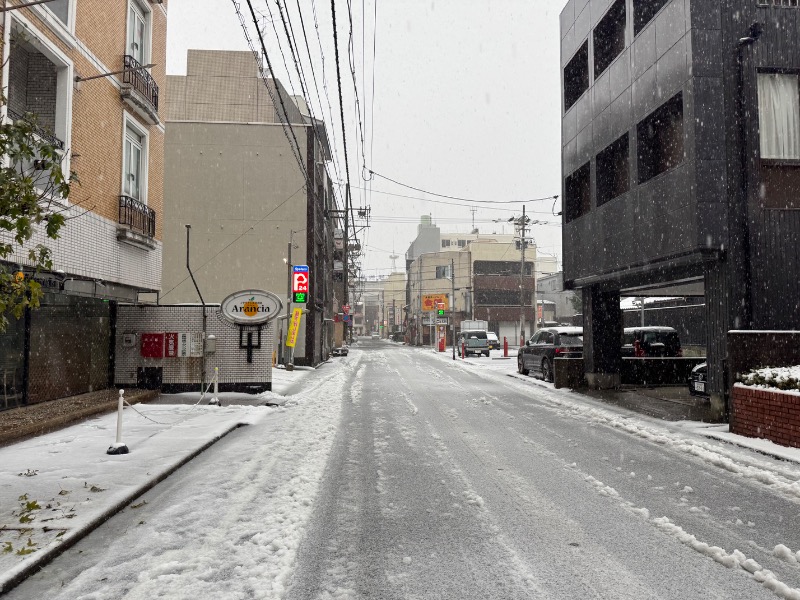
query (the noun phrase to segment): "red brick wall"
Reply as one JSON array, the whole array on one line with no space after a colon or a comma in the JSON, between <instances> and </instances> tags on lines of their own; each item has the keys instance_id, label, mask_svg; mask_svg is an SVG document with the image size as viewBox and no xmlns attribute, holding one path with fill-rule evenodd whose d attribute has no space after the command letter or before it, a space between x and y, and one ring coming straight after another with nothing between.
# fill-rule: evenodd
<instances>
[{"instance_id":1,"label":"red brick wall","mask_svg":"<svg viewBox=\"0 0 800 600\"><path fill-rule=\"evenodd\" d=\"M784 446L800 447L800 396L782 392L742 386L737 384L732 389L732 410L730 422L730 432L750 437L767 439Z\"/></svg>"}]
</instances>

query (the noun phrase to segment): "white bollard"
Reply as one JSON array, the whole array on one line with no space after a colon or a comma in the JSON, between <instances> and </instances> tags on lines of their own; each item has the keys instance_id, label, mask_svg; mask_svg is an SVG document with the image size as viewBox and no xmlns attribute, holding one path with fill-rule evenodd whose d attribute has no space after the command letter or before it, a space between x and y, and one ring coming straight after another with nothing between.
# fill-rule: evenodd
<instances>
[{"instance_id":1,"label":"white bollard","mask_svg":"<svg viewBox=\"0 0 800 600\"><path fill-rule=\"evenodd\" d=\"M122 442L122 421L124 405L124 389L120 389L119 393L116 438L116 442L109 447L106 454L113 455L126 454L130 452L127 445Z\"/></svg>"},{"instance_id":2,"label":"white bollard","mask_svg":"<svg viewBox=\"0 0 800 600\"><path fill-rule=\"evenodd\" d=\"M218 393L218 388L219 366L214 368L215 373L214 378L214 388L213 395L210 401L209 400L209 405L214 405L221 406L221 403L218 397L219 391Z\"/></svg>"}]
</instances>

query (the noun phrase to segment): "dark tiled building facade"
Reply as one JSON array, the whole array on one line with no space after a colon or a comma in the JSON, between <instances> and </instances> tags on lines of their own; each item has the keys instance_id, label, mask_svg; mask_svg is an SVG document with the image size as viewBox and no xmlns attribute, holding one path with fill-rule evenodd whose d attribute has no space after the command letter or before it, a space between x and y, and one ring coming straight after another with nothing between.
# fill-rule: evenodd
<instances>
[{"instance_id":1,"label":"dark tiled building facade","mask_svg":"<svg viewBox=\"0 0 800 600\"><path fill-rule=\"evenodd\" d=\"M800 258L798 247L800 224L800 110L798 78L800 71L800 11L797 0L569 0L561 15L563 226L565 284L583 291L587 376L594 385L610 385L619 380L619 295L650 285L677 285L700 282L704 285L710 382L715 402L722 403L725 333L731 329L791 329L800 325Z\"/></svg>"}]
</instances>

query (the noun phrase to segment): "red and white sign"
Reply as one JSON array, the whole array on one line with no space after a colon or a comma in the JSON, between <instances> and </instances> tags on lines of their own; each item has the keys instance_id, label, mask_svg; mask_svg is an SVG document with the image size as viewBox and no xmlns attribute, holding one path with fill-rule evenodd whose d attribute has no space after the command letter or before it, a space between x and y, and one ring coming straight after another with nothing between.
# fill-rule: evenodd
<instances>
[{"instance_id":1,"label":"red and white sign","mask_svg":"<svg viewBox=\"0 0 800 600\"><path fill-rule=\"evenodd\" d=\"M342 305L342 312L345 314L349 314L350 309L350 305L346 304L344 305Z\"/></svg>"},{"instance_id":2,"label":"red and white sign","mask_svg":"<svg viewBox=\"0 0 800 600\"><path fill-rule=\"evenodd\" d=\"M303 292L308 293L309 289L308 279L309 281L308 273L298 272L292 273L292 292L294 293Z\"/></svg>"},{"instance_id":3,"label":"red and white sign","mask_svg":"<svg viewBox=\"0 0 800 600\"><path fill-rule=\"evenodd\" d=\"M178 332L168 332L163 335L165 335L165 356L169 358L173 358L178 356Z\"/></svg>"},{"instance_id":4,"label":"red and white sign","mask_svg":"<svg viewBox=\"0 0 800 600\"><path fill-rule=\"evenodd\" d=\"M164 333L141 333L141 340L140 353L143 358L164 358Z\"/></svg>"}]
</instances>

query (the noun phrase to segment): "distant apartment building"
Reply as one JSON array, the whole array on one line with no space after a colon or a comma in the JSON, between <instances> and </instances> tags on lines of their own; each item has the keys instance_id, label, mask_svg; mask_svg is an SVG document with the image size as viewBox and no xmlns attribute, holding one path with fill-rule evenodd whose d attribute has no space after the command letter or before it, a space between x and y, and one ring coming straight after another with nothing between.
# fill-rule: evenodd
<instances>
[{"instance_id":1,"label":"distant apartment building","mask_svg":"<svg viewBox=\"0 0 800 600\"><path fill-rule=\"evenodd\" d=\"M39 134L60 150L63 170L77 172L81 183L74 185L68 201L54 196L52 206L68 218L57 240L50 240L39 230L31 243L43 243L53 250L53 272L34 275L46 291L41 307L11 321L9 329L0 336L0 379L5 406L49 400L109 387L113 374L113 336L117 302L135 302L142 292L156 292L161 288L164 127L161 116L166 47L167 2L148 0L59 0L23 8L24 0L5 0L0 22L2 41L2 92L8 101L0 109L0 119L35 121ZM13 256L11 265L34 277L25 247Z\"/></svg>"},{"instance_id":2,"label":"distant apartment building","mask_svg":"<svg viewBox=\"0 0 800 600\"><path fill-rule=\"evenodd\" d=\"M443 233L428 215L422 215L417 235L406 253L407 287L405 324L418 344L422 343L428 333L421 325L430 321L421 309L422 297L434 293L452 293L451 289L443 289L450 283L449 261L452 256L455 261L455 276L458 283L455 291L456 329L463 318L487 320L491 330L517 344L522 336L529 337L539 320L534 299L535 280L558 271L556 256L539 253L531 236L526 235L523 265L523 246L519 237L512 234L481 233L476 230L470 233Z\"/></svg>"},{"instance_id":3,"label":"distant apartment building","mask_svg":"<svg viewBox=\"0 0 800 600\"><path fill-rule=\"evenodd\" d=\"M277 79L262 79L258 63L251 52L189 50L186 76L169 76L167 102L164 248L162 304L198 302L199 297L186 268L187 226L191 226L191 266L204 301L217 304L234 291L263 288L286 300L283 314L278 323L276 347L285 341L291 265L308 265L310 285L306 303L293 306L305 309L294 355L295 364L315 365L328 357L334 343L334 315L341 312L343 284L334 282L335 252L335 230L338 226L337 207L326 166L331 157L324 125L308 116L305 103L290 96Z\"/></svg>"},{"instance_id":4,"label":"distant apartment building","mask_svg":"<svg viewBox=\"0 0 800 600\"><path fill-rule=\"evenodd\" d=\"M620 296L664 295L663 287L674 297L699 291L704 297L709 383L712 401L721 414L724 408L727 331L735 329L796 329L800 323L800 264L797 257L800 227L797 190L800 185L800 115L798 2L784 0L569 0L561 13L563 236L565 286L583 292L585 370L590 384L602 387L620 382Z\"/></svg>"},{"instance_id":5,"label":"distant apartment building","mask_svg":"<svg viewBox=\"0 0 800 600\"><path fill-rule=\"evenodd\" d=\"M405 302L406 280L406 274L403 272L393 272L384 279L383 286L383 315L385 338L395 331L403 331L403 309Z\"/></svg>"}]
</instances>

